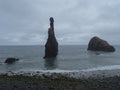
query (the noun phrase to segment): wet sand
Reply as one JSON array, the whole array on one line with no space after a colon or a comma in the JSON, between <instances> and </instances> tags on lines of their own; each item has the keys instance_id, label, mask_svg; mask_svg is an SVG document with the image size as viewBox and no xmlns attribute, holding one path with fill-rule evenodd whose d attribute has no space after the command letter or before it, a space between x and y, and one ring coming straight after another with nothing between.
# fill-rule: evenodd
<instances>
[{"instance_id":1,"label":"wet sand","mask_svg":"<svg viewBox=\"0 0 120 90\"><path fill-rule=\"evenodd\" d=\"M26 72L12 73L14 72L2 73L0 76L0 90L120 90L120 70L105 70L101 71L90 71L84 72L86 71L78 72L44 72Z\"/></svg>"}]
</instances>

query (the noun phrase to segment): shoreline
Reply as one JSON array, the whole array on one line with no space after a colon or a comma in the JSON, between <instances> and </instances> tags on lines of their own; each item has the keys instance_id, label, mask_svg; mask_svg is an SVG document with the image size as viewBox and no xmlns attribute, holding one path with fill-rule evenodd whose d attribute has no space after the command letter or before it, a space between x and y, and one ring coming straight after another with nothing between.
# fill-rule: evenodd
<instances>
[{"instance_id":1,"label":"shoreline","mask_svg":"<svg viewBox=\"0 0 120 90\"><path fill-rule=\"evenodd\" d=\"M68 70L36 70L22 71L15 71L1 72L0 75L4 75L13 76L18 75L29 76L33 76L42 77L44 75L48 77L54 77L52 78L56 77L54 78L61 76L63 76L69 78L73 78L77 79L86 78L84 79L91 78L100 78L107 77L120 76L120 69L106 70L92 70L88 69L90 70L80 70L82 71L76 70L72 70L74 71Z\"/></svg>"},{"instance_id":2,"label":"shoreline","mask_svg":"<svg viewBox=\"0 0 120 90\"><path fill-rule=\"evenodd\" d=\"M111 71L104 71L90 72L85 72L84 75L79 72L69 72L59 73L51 72L53 73L48 72L44 73L42 72L38 72L34 73L26 72L12 73L14 72L4 73L0 74L0 90L120 90L120 70L113 70ZM82 75L82 76L78 78L78 76L76 79L76 75ZM106 75L110 74L109 75L109 76ZM88 74L89 73L89 76ZM87 76L84 76L85 75Z\"/></svg>"}]
</instances>

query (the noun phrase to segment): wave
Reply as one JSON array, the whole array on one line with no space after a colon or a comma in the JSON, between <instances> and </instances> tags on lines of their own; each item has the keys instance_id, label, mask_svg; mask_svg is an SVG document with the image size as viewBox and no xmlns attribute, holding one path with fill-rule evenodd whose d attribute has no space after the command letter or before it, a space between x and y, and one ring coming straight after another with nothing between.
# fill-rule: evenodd
<instances>
[{"instance_id":1,"label":"wave","mask_svg":"<svg viewBox=\"0 0 120 90\"><path fill-rule=\"evenodd\" d=\"M120 65L108 65L110 66L106 66L94 68L82 70L80 71L97 71L102 70L100 71L107 70L113 70L120 69Z\"/></svg>"},{"instance_id":2,"label":"wave","mask_svg":"<svg viewBox=\"0 0 120 90\"><path fill-rule=\"evenodd\" d=\"M88 69L76 70L64 70L60 69L48 70L44 70L34 69L30 69L26 70L28 69L24 70L26 69L20 70L17 72L23 72L21 71L26 72L41 72L45 73L49 72L50 73L65 73L72 72L70 73L75 72L86 72L99 71L112 70L116 70L120 69L120 65L108 65L110 66L105 66L93 68Z\"/></svg>"}]
</instances>

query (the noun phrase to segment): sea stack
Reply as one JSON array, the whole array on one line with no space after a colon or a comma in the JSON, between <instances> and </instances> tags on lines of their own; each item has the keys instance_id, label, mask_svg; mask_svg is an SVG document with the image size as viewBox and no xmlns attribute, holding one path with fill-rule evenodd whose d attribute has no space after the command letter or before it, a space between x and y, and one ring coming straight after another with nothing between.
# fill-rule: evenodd
<instances>
[{"instance_id":1,"label":"sea stack","mask_svg":"<svg viewBox=\"0 0 120 90\"><path fill-rule=\"evenodd\" d=\"M108 41L103 40L98 37L94 36L96 37L93 37L90 41L88 45L88 50L95 51L101 51L110 52L114 52L115 50L116 49L107 42Z\"/></svg>"},{"instance_id":2,"label":"sea stack","mask_svg":"<svg viewBox=\"0 0 120 90\"><path fill-rule=\"evenodd\" d=\"M45 45L45 54L44 58L55 58L57 56L58 52L58 43L55 36L54 29L54 21L53 17L50 17L50 28L48 30L48 37L47 41Z\"/></svg>"}]
</instances>

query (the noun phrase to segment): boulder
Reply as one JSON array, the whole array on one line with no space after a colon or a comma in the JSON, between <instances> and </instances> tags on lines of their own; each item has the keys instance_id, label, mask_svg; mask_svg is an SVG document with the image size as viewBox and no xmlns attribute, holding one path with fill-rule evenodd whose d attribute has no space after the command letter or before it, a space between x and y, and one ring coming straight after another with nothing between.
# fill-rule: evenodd
<instances>
[{"instance_id":1,"label":"boulder","mask_svg":"<svg viewBox=\"0 0 120 90\"><path fill-rule=\"evenodd\" d=\"M88 45L88 50L95 51L101 51L110 52L114 52L115 50L116 49L107 42L108 41L103 40L98 37L94 36L96 37L93 37L90 41Z\"/></svg>"},{"instance_id":2,"label":"boulder","mask_svg":"<svg viewBox=\"0 0 120 90\"><path fill-rule=\"evenodd\" d=\"M45 45L45 54L44 58L55 58L57 56L58 52L58 43L55 36L54 29L54 21L53 17L50 17L50 28L48 30L48 37L47 41Z\"/></svg>"},{"instance_id":3,"label":"boulder","mask_svg":"<svg viewBox=\"0 0 120 90\"><path fill-rule=\"evenodd\" d=\"M18 58L14 58L10 57L11 58L7 58L5 61L5 63L10 64L11 64L19 60Z\"/></svg>"}]
</instances>

